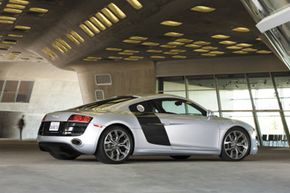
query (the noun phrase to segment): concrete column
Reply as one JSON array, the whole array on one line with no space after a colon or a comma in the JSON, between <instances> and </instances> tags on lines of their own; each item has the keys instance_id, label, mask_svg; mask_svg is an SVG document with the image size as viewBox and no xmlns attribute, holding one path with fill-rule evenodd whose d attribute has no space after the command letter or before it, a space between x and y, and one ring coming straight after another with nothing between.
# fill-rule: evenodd
<instances>
[{"instance_id":1,"label":"concrete column","mask_svg":"<svg viewBox=\"0 0 290 193\"><path fill-rule=\"evenodd\" d=\"M155 72L155 66L153 62L119 62L117 63L94 63L78 65L74 65L73 68L78 74L80 86L84 103L96 101L95 91L100 90L104 92L104 97L106 98L114 96L129 95L138 95L155 94L155 79L156 81ZM96 75L111 75L112 85L98 85L95 80Z\"/></svg>"}]
</instances>

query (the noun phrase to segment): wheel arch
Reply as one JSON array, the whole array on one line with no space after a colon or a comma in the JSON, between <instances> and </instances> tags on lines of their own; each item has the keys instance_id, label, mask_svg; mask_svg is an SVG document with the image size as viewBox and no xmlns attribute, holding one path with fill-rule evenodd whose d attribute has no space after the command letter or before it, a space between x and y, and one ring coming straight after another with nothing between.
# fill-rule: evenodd
<instances>
[{"instance_id":1,"label":"wheel arch","mask_svg":"<svg viewBox=\"0 0 290 193\"><path fill-rule=\"evenodd\" d=\"M99 138L102 136L105 131L113 127L118 126L123 128L127 130L130 134L132 138L133 142L132 152L130 154L132 155L134 151L135 147L135 138L133 133L130 128L126 125L121 123L113 123L111 124L106 126L102 131ZM98 143L96 147L95 153L96 153L99 146L100 140L98 140Z\"/></svg>"}]
</instances>

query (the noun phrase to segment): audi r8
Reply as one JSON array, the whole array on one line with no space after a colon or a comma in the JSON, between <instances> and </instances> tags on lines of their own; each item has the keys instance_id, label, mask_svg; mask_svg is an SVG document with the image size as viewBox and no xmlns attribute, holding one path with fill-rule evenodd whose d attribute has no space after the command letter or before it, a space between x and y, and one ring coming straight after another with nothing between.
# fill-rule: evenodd
<instances>
[{"instance_id":1,"label":"audi r8","mask_svg":"<svg viewBox=\"0 0 290 193\"><path fill-rule=\"evenodd\" d=\"M57 112L49 113L43 118L38 134L38 139L40 150L49 152L56 159L72 160L83 154L88 154L95 155L98 160L104 163L121 163L125 161L132 155L168 155L175 159L186 159L195 154L202 154L219 155L221 159L234 161L241 160L248 155L252 155L257 153L256 130L248 124L241 121L218 117L213 115L213 112L190 100L184 98L171 95L161 95L156 95L140 97L141 96L119 96L81 106L75 108Z\"/></svg>"}]
</instances>

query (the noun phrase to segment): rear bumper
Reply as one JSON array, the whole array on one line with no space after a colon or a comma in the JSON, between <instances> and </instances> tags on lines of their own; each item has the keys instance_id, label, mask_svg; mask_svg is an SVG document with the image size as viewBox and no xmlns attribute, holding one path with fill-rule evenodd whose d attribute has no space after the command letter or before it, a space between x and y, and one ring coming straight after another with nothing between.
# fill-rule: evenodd
<instances>
[{"instance_id":1,"label":"rear bumper","mask_svg":"<svg viewBox=\"0 0 290 193\"><path fill-rule=\"evenodd\" d=\"M41 151L52 152L58 154L78 155L82 154L70 145L65 143L46 142L39 142L39 147Z\"/></svg>"}]
</instances>

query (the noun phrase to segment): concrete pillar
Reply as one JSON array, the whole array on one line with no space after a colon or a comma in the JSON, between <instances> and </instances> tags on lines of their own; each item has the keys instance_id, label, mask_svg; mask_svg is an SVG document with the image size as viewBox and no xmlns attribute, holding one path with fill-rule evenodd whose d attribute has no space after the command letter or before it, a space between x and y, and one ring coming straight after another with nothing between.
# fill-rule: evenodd
<instances>
[{"instance_id":1,"label":"concrete pillar","mask_svg":"<svg viewBox=\"0 0 290 193\"><path fill-rule=\"evenodd\" d=\"M130 95L138 95L155 94L155 80L156 82L155 73L155 66L153 62L119 62L117 63L100 63L96 64L90 63L91 64L74 65L73 68L78 74L80 86L84 103L96 101L96 96L95 91L98 90L104 93L104 98L108 98L113 96ZM112 84L106 85L100 85L96 83L96 75L107 75L111 76Z\"/></svg>"}]
</instances>

